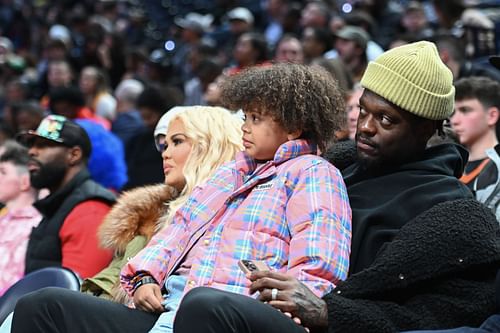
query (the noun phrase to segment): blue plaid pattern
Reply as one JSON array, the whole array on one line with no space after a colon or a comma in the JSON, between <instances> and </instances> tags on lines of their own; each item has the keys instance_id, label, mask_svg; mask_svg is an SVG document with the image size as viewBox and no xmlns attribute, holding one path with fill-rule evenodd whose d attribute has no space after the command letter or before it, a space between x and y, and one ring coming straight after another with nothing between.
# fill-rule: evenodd
<instances>
[{"instance_id":1,"label":"blue plaid pattern","mask_svg":"<svg viewBox=\"0 0 500 333\"><path fill-rule=\"evenodd\" d=\"M240 270L237 264L240 259L264 260L271 269L291 274L307 285L316 295L321 296L328 292L341 280L346 279L348 270L351 235L351 211L344 182L339 171L322 158L312 154L317 148L304 140L294 140L281 145L273 160L259 166L243 152L237 155L235 160L219 168L211 179L195 189L185 205L178 210L172 222L156 235L144 249L123 268L121 279L122 285L128 292L132 290L131 280L137 273L146 272L162 283L170 275L174 273L189 250L192 262L185 291L198 286L209 286L242 294L248 294L249 281Z\"/></svg>"}]
</instances>

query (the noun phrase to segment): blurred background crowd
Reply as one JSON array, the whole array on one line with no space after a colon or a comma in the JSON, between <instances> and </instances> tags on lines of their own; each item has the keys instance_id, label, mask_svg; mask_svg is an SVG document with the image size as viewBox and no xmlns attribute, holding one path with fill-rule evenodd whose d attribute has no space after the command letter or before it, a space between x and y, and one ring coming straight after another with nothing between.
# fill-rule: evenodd
<instances>
[{"instance_id":1,"label":"blurred background crowd","mask_svg":"<svg viewBox=\"0 0 500 333\"><path fill-rule=\"evenodd\" d=\"M340 82L347 100L352 96L356 105L360 92L357 84L369 62L388 48L423 39L435 41L444 62L452 71L455 79L480 74L500 81L500 73L487 62L488 56L497 54L500 46L500 1L436 0L328 0L322 1L252 0L145 0L85 1L0 0L0 143L21 131L35 129L45 115L53 113L79 120L89 132L95 150L90 162L90 170L94 178L106 187L117 191L163 180L160 157L154 149L153 131L162 114L172 107L182 105L219 105L217 86L225 77L250 66L281 62L292 62L323 66ZM355 123L356 115L349 116L354 109L349 103L347 113L351 123Z\"/></svg>"}]
</instances>

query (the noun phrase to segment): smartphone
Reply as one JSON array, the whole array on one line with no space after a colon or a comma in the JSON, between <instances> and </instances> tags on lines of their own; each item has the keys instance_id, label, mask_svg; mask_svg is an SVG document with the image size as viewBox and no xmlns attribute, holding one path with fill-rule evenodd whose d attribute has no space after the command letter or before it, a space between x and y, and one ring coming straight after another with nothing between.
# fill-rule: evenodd
<instances>
[{"instance_id":1,"label":"smartphone","mask_svg":"<svg viewBox=\"0 0 500 333\"><path fill-rule=\"evenodd\" d=\"M267 265L264 261L260 261L248 260L243 259L238 262L238 264L241 270L246 274L250 273L253 271L268 271L269 269Z\"/></svg>"}]
</instances>

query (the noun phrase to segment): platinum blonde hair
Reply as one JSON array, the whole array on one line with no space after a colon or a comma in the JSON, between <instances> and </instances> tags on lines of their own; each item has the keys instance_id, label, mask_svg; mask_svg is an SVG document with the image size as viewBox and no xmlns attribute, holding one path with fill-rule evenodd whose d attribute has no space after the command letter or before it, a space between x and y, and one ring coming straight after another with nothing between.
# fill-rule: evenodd
<instances>
[{"instance_id":1,"label":"platinum blonde hair","mask_svg":"<svg viewBox=\"0 0 500 333\"><path fill-rule=\"evenodd\" d=\"M214 173L216 169L226 162L233 160L237 152L243 150L242 141L242 133L241 128L243 121L238 115L232 113L226 109L220 107L198 106L186 107L184 111L171 118L170 123L177 119L183 122L187 138L191 140L192 148L183 170L186 183L179 197L169 203L169 209L166 218L167 225L171 221L175 213L187 200L194 188L208 180Z\"/></svg>"}]
</instances>

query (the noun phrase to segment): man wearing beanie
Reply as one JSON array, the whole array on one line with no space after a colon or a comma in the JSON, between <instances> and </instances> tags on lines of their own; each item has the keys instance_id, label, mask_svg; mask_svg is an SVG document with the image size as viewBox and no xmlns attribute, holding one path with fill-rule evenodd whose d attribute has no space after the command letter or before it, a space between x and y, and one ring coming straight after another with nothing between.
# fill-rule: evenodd
<instances>
[{"instance_id":1,"label":"man wearing beanie","mask_svg":"<svg viewBox=\"0 0 500 333\"><path fill-rule=\"evenodd\" d=\"M356 142L358 161L343 171L353 212L353 235L349 274L357 273L371 264L381 246L392 239L404 224L421 213L441 202L473 196L458 180L468 159L468 152L461 147L453 144L439 145L426 149L428 139L436 133L442 133L443 121L453 114L455 90L451 71L443 64L434 43L424 41L406 45L387 51L369 64L360 83L365 89L360 99L360 112L357 125Z\"/></svg>"},{"instance_id":2,"label":"man wearing beanie","mask_svg":"<svg viewBox=\"0 0 500 333\"><path fill-rule=\"evenodd\" d=\"M328 332L396 332L420 329L439 329L463 326L477 326L495 310L495 275L500 263L500 249L496 235L500 227L490 210L472 198L470 191L458 180L467 159L467 152L455 144L444 144L427 148L427 142L434 133L441 133L443 121L453 113L454 91L451 72L441 61L434 43L418 42L387 51L369 64L360 84L365 88L361 99L356 138L357 160L343 171L352 210L353 231L350 268L350 276L322 298L315 297L305 286L283 272L255 271L248 275L251 284L250 291L257 300L208 288L195 288L185 296L177 313L174 328L176 333L199 332L241 332L270 333L315 331Z\"/></svg>"}]
</instances>

